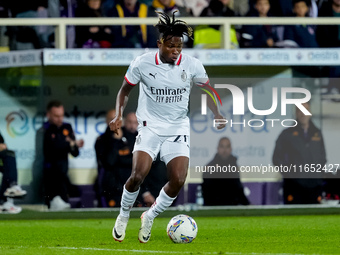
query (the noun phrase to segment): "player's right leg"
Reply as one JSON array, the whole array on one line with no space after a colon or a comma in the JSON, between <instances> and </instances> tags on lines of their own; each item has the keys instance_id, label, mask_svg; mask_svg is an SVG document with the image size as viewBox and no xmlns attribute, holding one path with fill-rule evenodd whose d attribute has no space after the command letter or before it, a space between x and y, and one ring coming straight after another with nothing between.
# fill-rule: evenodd
<instances>
[{"instance_id":1,"label":"player's right leg","mask_svg":"<svg viewBox=\"0 0 340 255\"><path fill-rule=\"evenodd\" d=\"M151 167L152 162L153 160L149 154L143 151L135 151L133 155L133 160L132 171L131 175L124 186L121 203L120 213L117 218L112 233L114 239L119 242L123 241L131 209L138 195L140 186L149 172Z\"/></svg>"}]
</instances>

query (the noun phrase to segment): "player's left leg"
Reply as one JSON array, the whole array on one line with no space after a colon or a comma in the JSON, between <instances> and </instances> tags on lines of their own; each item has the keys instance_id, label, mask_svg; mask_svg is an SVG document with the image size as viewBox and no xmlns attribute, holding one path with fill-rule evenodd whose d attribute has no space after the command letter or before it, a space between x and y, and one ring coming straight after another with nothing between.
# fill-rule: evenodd
<instances>
[{"instance_id":1,"label":"player's left leg","mask_svg":"<svg viewBox=\"0 0 340 255\"><path fill-rule=\"evenodd\" d=\"M184 184L186 179L189 163L189 158L184 156L180 156L171 160L167 165L167 170L169 178L169 182L163 187L164 192L170 197L177 197L177 196Z\"/></svg>"},{"instance_id":2,"label":"player's left leg","mask_svg":"<svg viewBox=\"0 0 340 255\"><path fill-rule=\"evenodd\" d=\"M189 162L189 158L185 156L180 156L172 159L167 165L167 169L169 178L169 182L164 186L157 197L155 202L148 211L144 212L141 217L142 221L142 225L139 232L139 242L145 243L149 241L151 234L151 230L154 218L167 209L173 202L177 196L184 184L187 174Z\"/></svg>"}]
</instances>

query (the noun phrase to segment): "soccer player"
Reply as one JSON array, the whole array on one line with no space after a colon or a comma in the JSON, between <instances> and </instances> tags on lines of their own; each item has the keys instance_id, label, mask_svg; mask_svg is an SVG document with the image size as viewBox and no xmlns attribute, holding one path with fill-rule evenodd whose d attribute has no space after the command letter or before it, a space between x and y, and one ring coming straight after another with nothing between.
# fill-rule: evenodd
<instances>
[{"instance_id":1,"label":"soccer player","mask_svg":"<svg viewBox=\"0 0 340 255\"><path fill-rule=\"evenodd\" d=\"M138 135L134 146L132 172L124 187L121 202L121 208L113 229L113 238L117 241L123 241L131 209L138 195L140 186L150 169L152 163L159 152L162 161L166 164L169 180L164 186L153 205L141 215L141 226L138 236L140 242L145 243L149 241L154 218L167 209L173 202L185 182L189 163L189 120L187 116L189 96L192 78L208 78L201 61L182 53L183 35L192 36L192 28L180 20L176 20L173 14L172 20L167 14L159 13L160 17L159 21L156 25L160 35L157 41L158 52L150 52L136 58L130 65L116 100L116 116L110 123L110 129L115 132L122 126L122 116L130 91L139 83L139 95L137 111L138 127ZM208 102L208 105L217 120L223 118L215 105ZM218 127L223 128L224 124Z\"/></svg>"}]
</instances>

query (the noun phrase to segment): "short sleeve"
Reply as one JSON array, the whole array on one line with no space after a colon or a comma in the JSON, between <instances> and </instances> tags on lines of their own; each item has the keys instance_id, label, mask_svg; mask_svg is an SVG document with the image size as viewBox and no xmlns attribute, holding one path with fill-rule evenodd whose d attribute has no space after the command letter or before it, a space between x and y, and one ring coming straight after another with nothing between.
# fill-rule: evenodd
<instances>
[{"instance_id":1,"label":"short sleeve","mask_svg":"<svg viewBox=\"0 0 340 255\"><path fill-rule=\"evenodd\" d=\"M139 65L140 63L139 58L136 58L136 59L132 61L125 75L125 79L130 85L134 86L140 81L141 77L140 71L139 69Z\"/></svg>"},{"instance_id":2,"label":"short sleeve","mask_svg":"<svg viewBox=\"0 0 340 255\"><path fill-rule=\"evenodd\" d=\"M200 61L196 59L196 63L194 73L193 78L208 78L208 76L205 69L203 65Z\"/></svg>"}]
</instances>

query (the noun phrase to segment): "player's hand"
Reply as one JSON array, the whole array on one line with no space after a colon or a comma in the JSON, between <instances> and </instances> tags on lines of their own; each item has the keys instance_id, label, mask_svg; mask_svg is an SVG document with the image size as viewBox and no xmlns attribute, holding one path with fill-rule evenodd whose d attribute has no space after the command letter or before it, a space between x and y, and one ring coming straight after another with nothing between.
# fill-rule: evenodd
<instances>
[{"instance_id":1,"label":"player's hand","mask_svg":"<svg viewBox=\"0 0 340 255\"><path fill-rule=\"evenodd\" d=\"M222 121L218 124L217 129L222 129L226 126L226 122L224 121ZM225 119L222 115L218 114L214 116L214 119L217 120L225 120ZM216 123L217 125L217 122Z\"/></svg>"},{"instance_id":2,"label":"player's hand","mask_svg":"<svg viewBox=\"0 0 340 255\"><path fill-rule=\"evenodd\" d=\"M114 132L115 134L119 135L118 130L119 129L122 127L122 117L118 115L109 123L110 130Z\"/></svg>"}]
</instances>

